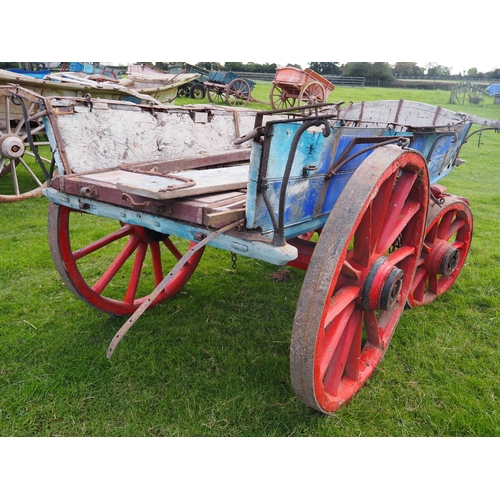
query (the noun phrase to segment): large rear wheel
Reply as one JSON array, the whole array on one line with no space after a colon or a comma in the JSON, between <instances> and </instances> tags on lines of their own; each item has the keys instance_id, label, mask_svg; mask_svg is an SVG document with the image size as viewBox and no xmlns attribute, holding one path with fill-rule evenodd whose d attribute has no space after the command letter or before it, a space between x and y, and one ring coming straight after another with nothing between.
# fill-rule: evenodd
<instances>
[{"instance_id":1,"label":"large rear wheel","mask_svg":"<svg viewBox=\"0 0 500 500\"><path fill-rule=\"evenodd\" d=\"M49 205L48 228L48 236L51 253L57 269L65 284L78 298L97 309L113 315L132 315L194 243L159 233L141 226L126 224L120 225L115 221L82 212L52 203ZM204 251L202 246L187 262L159 295L154 304L164 301L178 293L188 280L197 266Z\"/></svg>"},{"instance_id":2,"label":"large rear wheel","mask_svg":"<svg viewBox=\"0 0 500 500\"><path fill-rule=\"evenodd\" d=\"M300 400L314 409L327 413L335 411L350 400L373 373L386 351L405 305L417 264L424 236L429 192L427 167L424 158L416 152L404 151L395 146L386 146L375 151L357 168L340 195L325 225L310 261L298 303L292 335L290 356L293 387Z\"/></svg>"}]
</instances>

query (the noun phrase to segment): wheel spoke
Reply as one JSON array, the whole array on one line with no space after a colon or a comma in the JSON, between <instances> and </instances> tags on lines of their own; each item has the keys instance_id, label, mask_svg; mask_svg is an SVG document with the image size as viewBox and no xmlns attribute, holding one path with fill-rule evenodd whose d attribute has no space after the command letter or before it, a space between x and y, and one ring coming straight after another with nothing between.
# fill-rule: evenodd
<instances>
[{"instance_id":1,"label":"wheel spoke","mask_svg":"<svg viewBox=\"0 0 500 500\"><path fill-rule=\"evenodd\" d=\"M340 340L348 322L354 310L355 304L352 302L346 305L342 310L338 312L336 316L331 318L331 321L326 326L323 339L321 343L319 369L319 375L322 380L331 362Z\"/></svg>"},{"instance_id":2,"label":"wheel spoke","mask_svg":"<svg viewBox=\"0 0 500 500\"><path fill-rule=\"evenodd\" d=\"M437 226L437 237L440 239L444 239L449 240L449 239L453 233L450 234L451 226L453 220L455 216L455 212L450 210L443 215L440 222Z\"/></svg>"},{"instance_id":3,"label":"wheel spoke","mask_svg":"<svg viewBox=\"0 0 500 500\"><path fill-rule=\"evenodd\" d=\"M12 175L14 190L16 196L19 196L21 192L19 186L19 184L17 174L17 164L15 160L11 160L11 166L10 171Z\"/></svg>"},{"instance_id":4,"label":"wheel spoke","mask_svg":"<svg viewBox=\"0 0 500 500\"><path fill-rule=\"evenodd\" d=\"M395 266L401 263L405 259L414 255L416 250L414 246L409 245L403 246L397 249L390 253L387 257L391 264Z\"/></svg>"},{"instance_id":5,"label":"wheel spoke","mask_svg":"<svg viewBox=\"0 0 500 500\"><path fill-rule=\"evenodd\" d=\"M324 377L324 388L328 394L337 395L340 384L349 354L352 349L359 354L360 348L356 342L360 339L362 314L359 310L354 309L347 322L340 339L331 359Z\"/></svg>"},{"instance_id":6,"label":"wheel spoke","mask_svg":"<svg viewBox=\"0 0 500 500\"><path fill-rule=\"evenodd\" d=\"M44 182L41 182L28 165L23 159L24 158L20 158L20 161L26 170L37 184L40 188L42 186L45 181L44 179Z\"/></svg>"},{"instance_id":7,"label":"wheel spoke","mask_svg":"<svg viewBox=\"0 0 500 500\"><path fill-rule=\"evenodd\" d=\"M390 209L387 210L386 217L380 235L377 247L377 252L382 255L386 253L395 240L408 218L400 218L410 191L416 179L417 174L413 172L404 172L397 180L393 190L389 205ZM420 208L418 204L413 207L413 213Z\"/></svg>"},{"instance_id":8,"label":"wheel spoke","mask_svg":"<svg viewBox=\"0 0 500 500\"><path fill-rule=\"evenodd\" d=\"M332 298L328 306L324 321L325 327L328 328L331 323L345 310L348 305L353 304L355 300L359 297L360 289L356 286L343 286Z\"/></svg>"},{"instance_id":9,"label":"wheel spoke","mask_svg":"<svg viewBox=\"0 0 500 500\"><path fill-rule=\"evenodd\" d=\"M130 235L133 231L133 226L129 225L125 225L120 229L78 250L74 251L72 255L75 260L78 260L96 251L101 249L110 244L126 236Z\"/></svg>"},{"instance_id":10,"label":"wheel spoke","mask_svg":"<svg viewBox=\"0 0 500 500\"><path fill-rule=\"evenodd\" d=\"M134 299L136 298L137 290L143 266L148 246L146 242L140 242L137 248L136 254L133 265L128 288L124 300L127 303L133 303Z\"/></svg>"},{"instance_id":11,"label":"wheel spoke","mask_svg":"<svg viewBox=\"0 0 500 500\"><path fill-rule=\"evenodd\" d=\"M357 263L363 267L368 266L370 257L372 255L374 248L374 244L372 235L376 237L377 233L372 233L372 204L370 204L362 218L360 223L356 231L354 239L354 249L353 258Z\"/></svg>"},{"instance_id":12,"label":"wheel spoke","mask_svg":"<svg viewBox=\"0 0 500 500\"><path fill-rule=\"evenodd\" d=\"M447 232L442 235L442 239L449 241L452 237L454 235L458 233L461 228L465 226L466 222L465 220L462 220L458 218L455 218L451 224L450 224ZM456 217L456 214L453 214L454 217Z\"/></svg>"},{"instance_id":13,"label":"wheel spoke","mask_svg":"<svg viewBox=\"0 0 500 500\"><path fill-rule=\"evenodd\" d=\"M368 341L374 346L378 348L382 347L382 337L377 316L375 311L365 311L364 316L364 322L366 330Z\"/></svg>"},{"instance_id":14,"label":"wheel spoke","mask_svg":"<svg viewBox=\"0 0 500 500\"><path fill-rule=\"evenodd\" d=\"M428 277L428 271L423 267L419 267L415 275L412 286L412 293L415 300L419 301L423 300L426 289Z\"/></svg>"},{"instance_id":15,"label":"wheel spoke","mask_svg":"<svg viewBox=\"0 0 500 500\"><path fill-rule=\"evenodd\" d=\"M174 257L178 260L182 259L182 254L169 237L162 241L169 250Z\"/></svg>"},{"instance_id":16,"label":"wheel spoke","mask_svg":"<svg viewBox=\"0 0 500 500\"><path fill-rule=\"evenodd\" d=\"M140 243L140 239L132 235L131 237L122 250L103 274L99 280L95 284L92 288L97 293L101 294L111 280L121 268L124 264L134 252Z\"/></svg>"},{"instance_id":17,"label":"wheel spoke","mask_svg":"<svg viewBox=\"0 0 500 500\"><path fill-rule=\"evenodd\" d=\"M155 279L155 285L158 285L163 279L163 270L162 266L161 257L160 247L158 242L152 242L150 248L151 246L151 253L154 273Z\"/></svg>"}]
</instances>

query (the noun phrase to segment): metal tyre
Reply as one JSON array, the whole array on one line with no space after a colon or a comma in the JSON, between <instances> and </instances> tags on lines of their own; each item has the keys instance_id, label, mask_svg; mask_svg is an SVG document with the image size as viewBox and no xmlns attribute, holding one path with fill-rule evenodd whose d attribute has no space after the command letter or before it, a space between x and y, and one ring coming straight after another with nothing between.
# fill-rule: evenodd
<instances>
[{"instance_id":1,"label":"metal tyre","mask_svg":"<svg viewBox=\"0 0 500 500\"><path fill-rule=\"evenodd\" d=\"M127 224L121 226L115 221L81 212L64 206L50 203L48 219L48 234L50 250L56 267L64 283L78 298L97 309L113 315L129 315L135 311L194 243L178 239L138 226ZM202 247L188 261L175 277L159 295L154 304L164 301L178 293L188 280L198 265L204 250Z\"/></svg>"},{"instance_id":2,"label":"metal tyre","mask_svg":"<svg viewBox=\"0 0 500 500\"><path fill-rule=\"evenodd\" d=\"M292 334L290 358L292 384L299 399L312 408L327 413L334 412L351 399L373 373L385 353L405 305L417 264L424 236L429 192L426 162L419 153L402 150L394 146L386 146L375 151L357 168L340 195L324 227L309 264L298 303Z\"/></svg>"},{"instance_id":3,"label":"metal tyre","mask_svg":"<svg viewBox=\"0 0 500 500\"><path fill-rule=\"evenodd\" d=\"M426 227L426 233L419 262L408 299L408 304L412 307L429 304L452 287L460 273L469 252L473 230L473 217L467 201L459 197L451 195L445 197L442 205L435 204L429 208Z\"/></svg>"},{"instance_id":4,"label":"metal tyre","mask_svg":"<svg viewBox=\"0 0 500 500\"><path fill-rule=\"evenodd\" d=\"M45 133L45 128L38 113L38 99L20 89L13 91L12 87L0 87L0 202L14 202L41 196L46 179L42 169L36 159L35 154L38 153L46 170L49 171L52 157ZM15 103L12 98L13 93L24 102L27 113L27 121L24 117L21 106ZM29 143L27 129L30 130L33 140L33 148Z\"/></svg>"}]
</instances>

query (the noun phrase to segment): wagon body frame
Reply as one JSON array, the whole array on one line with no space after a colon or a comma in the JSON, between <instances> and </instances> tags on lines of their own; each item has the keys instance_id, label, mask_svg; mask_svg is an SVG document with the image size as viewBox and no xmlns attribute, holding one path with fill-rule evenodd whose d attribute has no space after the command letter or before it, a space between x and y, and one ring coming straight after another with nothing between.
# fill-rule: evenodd
<instances>
[{"instance_id":1,"label":"wagon body frame","mask_svg":"<svg viewBox=\"0 0 500 500\"><path fill-rule=\"evenodd\" d=\"M500 123L484 121L426 105L404 101L350 105L343 109L336 105L312 107L309 116L297 116L294 111L257 113L214 106L146 107L98 101L45 99L46 125L60 174L43 193L50 200L49 241L56 266L70 290L87 303L108 313L133 316L178 292L194 271L205 244L280 266L290 265L307 271L297 307L290 348L292 382L298 398L311 407L329 414L342 406L360 389L382 359L406 304L419 305L432 301L452 285L464 264L472 237L472 218L467 200L447 193L436 183L461 163L458 154L474 122L500 129ZM72 248L69 221L72 214L87 214L120 222L120 230L77 250ZM127 233L134 241L123 250L94 285L80 275L79 260ZM155 268L155 291L136 297L145 251L158 256L160 242L177 255L177 262L169 273L158 264ZM106 298L105 289L119 267L137 248L138 252L124 299ZM171 239L179 238L190 245L181 253ZM100 136L98 141L83 137L85 130ZM68 138L80 136L80 150ZM108 354L112 354L121 335L116 336ZM317 241L310 240L311 233L319 233Z\"/></svg>"}]
</instances>

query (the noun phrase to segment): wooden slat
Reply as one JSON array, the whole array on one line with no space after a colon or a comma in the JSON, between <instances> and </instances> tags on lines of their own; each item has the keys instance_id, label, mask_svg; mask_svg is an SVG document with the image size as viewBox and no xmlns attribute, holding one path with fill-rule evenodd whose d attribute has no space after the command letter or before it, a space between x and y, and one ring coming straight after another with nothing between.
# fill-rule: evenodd
<instances>
[{"instance_id":1,"label":"wooden slat","mask_svg":"<svg viewBox=\"0 0 500 500\"><path fill-rule=\"evenodd\" d=\"M161 173L165 173L183 170L188 170L203 167L208 167L230 163L249 161L251 152L250 148L241 149L222 152L215 154L200 155L164 160L144 162L140 162L119 166L120 169L135 171L149 171Z\"/></svg>"},{"instance_id":2,"label":"wooden slat","mask_svg":"<svg viewBox=\"0 0 500 500\"><path fill-rule=\"evenodd\" d=\"M195 170L185 174L185 178L195 182L191 187L185 182L177 179L164 176L148 175L136 172L119 171L119 178L115 177L116 173L112 173L94 174L92 178L106 180L99 176L112 176L117 188L124 192L159 200L174 199L182 197L241 189L247 187L249 164L236 166L203 170Z\"/></svg>"}]
</instances>

